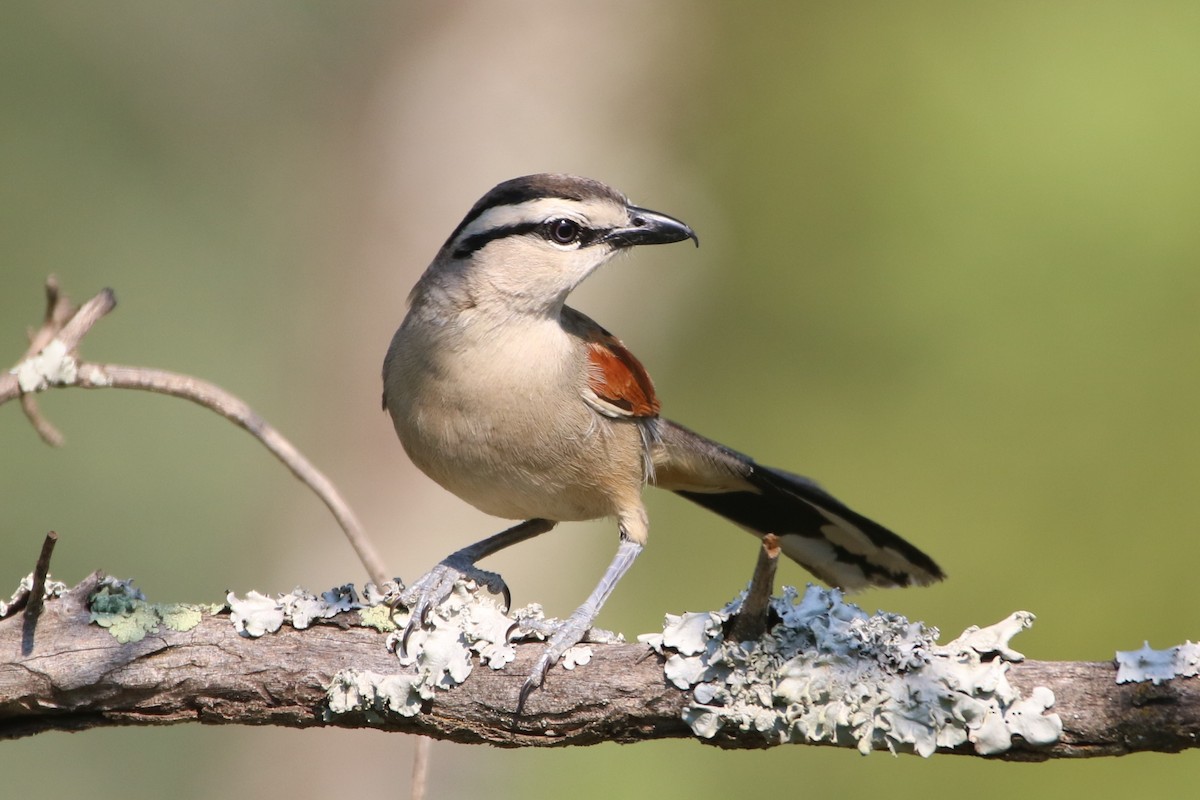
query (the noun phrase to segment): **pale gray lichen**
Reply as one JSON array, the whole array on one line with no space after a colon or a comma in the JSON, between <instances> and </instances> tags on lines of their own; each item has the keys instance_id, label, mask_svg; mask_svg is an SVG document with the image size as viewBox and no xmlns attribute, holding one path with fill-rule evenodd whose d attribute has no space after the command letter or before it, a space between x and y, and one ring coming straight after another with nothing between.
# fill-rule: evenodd
<instances>
[{"instance_id":1,"label":"pale gray lichen","mask_svg":"<svg viewBox=\"0 0 1200 800\"><path fill-rule=\"evenodd\" d=\"M411 631L405 641L402 634L410 618L409 611L400 605L394 611L385 604L383 595L375 600L381 605L358 611L363 624L391 632L386 645L396 653L400 665L413 671L399 676L352 670L339 673L328 688L328 716L352 711L365 712L369 721L389 711L407 716L417 713L422 702L433 697L437 690L451 688L467 679L477 663L499 671L516 659L516 642L546 640L560 624L558 620L546 617L541 606L535 603L506 614L497 595L481 589L472 578L458 580L447 599L428 612L424 625ZM559 664L566 669L574 669L590 662L593 650L582 644L568 650ZM594 628L586 636L588 642L621 642L623 636Z\"/></svg>"},{"instance_id":2,"label":"pale gray lichen","mask_svg":"<svg viewBox=\"0 0 1200 800\"><path fill-rule=\"evenodd\" d=\"M252 590L242 599L232 592L227 593L226 602L231 612L231 619L237 632L253 638L276 632L286 622L296 629L306 629L316 620L331 618L341 613L362 609L364 607L351 583L327 591L318 596L298 587L287 593L280 593L273 598ZM375 592L374 584L368 584L367 591Z\"/></svg>"},{"instance_id":3,"label":"pale gray lichen","mask_svg":"<svg viewBox=\"0 0 1200 800\"><path fill-rule=\"evenodd\" d=\"M298 587L289 594L280 597L285 614L294 628L303 629L309 626L313 620L331 618L341 613L358 609L362 606L351 583L323 592L318 598Z\"/></svg>"},{"instance_id":4,"label":"pale gray lichen","mask_svg":"<svg viewBox=\"0 0 1200 800\"><path fill-rule=\"evenodd\" d=\"M1152 650L1147 640L1141 649L1134 651L1116 651L1116 658L1118 672L1116 680L1118 684L1149 681L1156 685L1176 677L1193 677L1200 674L1200 644L1190 642L1163 650Z\"/></svg>"},{"instance_id":5,"label":"pale gray lichen","mask_svg":"<svg viewBox=\"0 0 1200 800\"><path fill-rule=\"evenodd\" d=\"M139 641L162 625L179 632L190 630L200 623L204 613L214 614L223 607L219 604L213 605L180 603L170 604L149 604L140 590L133 586L133 582L106 576L89 598L90 621L106 629L121 643L130 643Z\"/></svg>"},{"instance_id":6,"label":"pale gray lichen","mask_svg":"<svg viewBox=\"0 0 1200 800\"><path fill-rule=\"evenodd\" d=\"M475 655L484 664L494 669L500 669L515 659L515 647L510 639L519 627L519 623L505 614L496 597L487 592L478 591L476 582L468 579L456 582L450 596L428 613L425 625L413 630L401 647L401 631L388 636L388 646L396 651L401 665L416 666L422 686L439 686L447 688L462 682L470 673ZM399 609L393 619L402 630L410 619L408 610ZM530 614L530 609L523 609L521 613Z\"/></svg>"},{"instance_id":7,"label":"pale gray lichen","mask_svg":"<svg viewBox=\"0 0 1200 800\"><path fill-rule=\"evenodd\" d=\"M577 644L567 649L563 654L561 658L562 667L567 670L572 670L577 666L589 664L593 655L592 647L582 644Z\"/></svg>"},{"instance_id":8,"label":"pale gray lichen","mask_svg":"<svg viewBox=\"0 0 1200 800\"><path fill-rule=\"evenodd\" d=\"M326 692L327 704L324 716L328 720L337 715L353 712L363 712L368 722L380 724L388 713L408 717L415 716L421 709L422 697L417 685L419 676L413 675L382 674L377 672L346 669L335 674Z\"/></svg>"},{"instance_id":9,"label":"pale gray lichen","mask_svg":"<svg viewBox=\"0 0 1200 800\"><path fill-rule=\"evenodd\" d=\"M1053 694L1043 687L1024 698L1006 679L1007 664L1022 657L1008 647L1008 639L1031 624L1034 616L1022 611L989 628L969 630L948 645L937 645L937 630L886 612L870 615L843 600L840 592L810 586L802 597L790 586L770 603L779 620L758 642L737 642L724 639L726 624L740 607L745 593L720 611L668 616L663 633L638 637L666 657L666 677L679 688L692 690L692 701L682 714L697 736L711 738L724 728L758 732L772 742L824 742L857 746L862 753L884 748L930 756L938 747L952 748L970 741L977 753L994 755L1010 748L1015 734L1036 745L1053 743L1063 732L1058 715L1043 713L1053 705Z\"/></svg>"},{"instance_id":10,"label":"pale gray lichen","mask_svg":"<svg viewBox=\"0 0 1200 800\"><path fill-rule=\"evenodd\" d=\"M285 611L283 602L252 590L243 598L239 598L232 592L227 593L226 604L230 609L232 622L236 631L248 637L255 638L278 631L285 621Z\"/></svg>"},{"instance_id":11,"label":"pale gray lichen","mask_svg":"<svg viewBox=\"0 0 1200 800\"><path fill-rule=\"evenodd\" d=\"M383 674L370 671L344 670L335 675L327 691L327 718L350 712L363 712L369 722L378 722L386 712L409 717L418 713L423 701L430 699L438 689L450 688L463 682L470 675L476 659L493 669L500 669L515 659L515 648L510 639L521 623L507 616L493 595L478 591L474 580L457 581L450 596L428 614L425 625L412 631L406 641L402 641L402 632L410 613L402 607L392 610L385 605L387 623L394 631L386 640L387 646L396 652L400 665L412 668L412 672L401 674ZM379 613L364 608L359 615L374 627L381 627ZM541 618L540 611L527 608L518 612L526 618Z\"/></svg>"},{"instance_id":12,"label":"pale gray lichen","mask_svg":"<svg viewBox=\"0 0 1200 800\"><path fill-rule=\"evenodd\" d=\"M409 652L421 652L421 667L416 674L383 675L375 672L346 670L336 675L327 690L329 700L328 713L335 714L350 711L367 711L369 719L386 712L410 715L419 708L421 700L437 686L461 682L470 671L469 654L455 641L457 634L447 629L430 631L416 631L410 639ZM394 612L386 601L400 589L396 584L379 589L370 583L364 588L365 603L359 599L352 585L347 585L316 595L299 588L272 597L252 590L242 598L231 592L226 595L233 625L241 635L255 638L278 631L285 623L300 630L311 626L314 621L331 618L341 613L356 611L362 623L378 630L394 631L408 619L402 608Z\"/></svg>"},{"instance_id":13,"label":"pale gray lichen","mask_svg":"<svg viewBox=\"0 0 1200 800\"><path fill-rule=\"evenodd\" d=\"M374 709L373 713L402 708L407 710L432 695L435 690L461 684L469 675L476 661L497 670L516 659L512 638L523 624L545 621L539 609L519 609L515 619L506 616L493 595L478 590L473 580L459 581L443 604L430 611L425 625L411 632L404 647L400 647L399 633L408 622L409 613L403 606L392 609L386 601L395 596L400 587L392 586L379 590L371 583L363 590L367 603L360 601L352 586L343 586L317 596L299 588L273 597L252 591L241 598L230 592L227 597L234 627L245 636L256 637L279 630L285 623L297 628L307 627L315 620L354 610L364 625L391 632L385 643L397 653L400 666L414 668L410 674L384 676L368 672L349 672L334 681L329 688L330 696L340 698L329 707L333 714L338 707L356 710Z\"/></svg>"},{"instance_id":14,"label":"pale gray lichen","mask_svg":"<svg viewBox=\"0 0 1200 800\"><path fill-rule=\"evenodd\" d=\"M8 371L17 377L18 385L23 393L40 392L52 386L73 384L77 377L77 362L68 352L65 344L60 339L53 339L42 351L20 363Z\"/></svg>"},{"instance_id":15,"label":"pale gray lichen","mask_svg":"<svg viewBox=\"0 0 1200 800\"><path fill-rule=\"evenodd\" d=\"M8 601L0 601L0 619L4 618L17 609L25 606L31 594L34 583L34 574L30 573L22 579ZM52 580L48 574L43 585L43 597L47 599L60 597L68 588L64 582Z\"/></svg>"}]
</instances>

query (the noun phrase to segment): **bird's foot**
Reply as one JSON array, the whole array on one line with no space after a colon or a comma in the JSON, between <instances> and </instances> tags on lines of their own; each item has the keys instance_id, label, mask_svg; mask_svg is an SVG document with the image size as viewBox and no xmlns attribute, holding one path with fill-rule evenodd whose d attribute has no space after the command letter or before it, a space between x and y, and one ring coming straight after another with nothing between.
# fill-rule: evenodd
<instances>
[{"instance_id":1,"label":"bird's foot","mask_svg":"<svg viewBox=\"0 0 1200 800\"><path fill-rule=\"evenodd\" d=\"M427 625L431 611L448 599L459 582L473 581L478 587L503 598L503 607L506 612L512 600L507 585L499 574L478 568L470 561L455 554L448 557L434 567L400 595L392 604L393 612L401 605L409 611L409 618L402 632L392 642L399 655L406 659L409 639L413 632Z\"/></svg>"},{"instance_id":2,"label":"bird's foot","mask_svg":"<svg viewBox=\"0 0 1200 800\"><path fill-rule=\"evenodd\" d=\"M548 640L566 623L561 619L540 617L541 611L540 607L535 607L539 616L527 616L529 608L514 610L514 618L517 623L517 637L525 641L540 640ZM626 642L623 634L611 630L594 627L587 628L579 644L616 644Z\"/></svg>"},{"instance_id":3,"label":"bird's foot","mask_svg":"<svg viewBox=\"0 0 1200 800\"><path fill-rule=\"evenodd\" d=\"M535 664L534 668L520 690L516 713L520 714L526 701L533 691L541 686L549 669L572 647L582 641L615 585L630 567L642 549L643 545L623 535L617 553L597 586L581 606L574 611L552 635L545 651Z\"/></svg>"},{"instance_id":4,"label":"bird's foot","mask_svg":"<svg viewBox=\"0 0 1200 800\"><path fill-rule=\"evenodd\" d=\"M527 700L533 691L541 687L549 670L571 648L583 641L590 630L596 615L589 608L585 607L576 610L570 617L560 623L550 638L546 648L535 664L520 690L516 710L517 715L521 714Z\"/></svg>"}]
</instances>

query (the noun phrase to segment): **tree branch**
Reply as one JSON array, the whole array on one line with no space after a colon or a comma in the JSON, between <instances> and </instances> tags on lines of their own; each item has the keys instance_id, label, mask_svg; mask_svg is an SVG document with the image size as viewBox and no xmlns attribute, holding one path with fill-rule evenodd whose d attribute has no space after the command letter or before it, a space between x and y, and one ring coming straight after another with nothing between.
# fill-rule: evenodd
<instances>
[{"instance_id":1,"label":"tree branch","mask_svg":"<svg viewBox=\"0 0 1200 800\"><path fill-rule=\"evenodd\" d=\"M136 642L123 644L108 631L90 622L89 599L102 584L97 573L58 598L46 600L33 650L23 655L20 614L0 621L0 738L18 738L50 730L74 731L116 725L159 725L189 722L296 727L364 727L507 747L575 745L693 737L682 715L694 698L664 678L665 658L642 644L593 645L593 659L571 670L552 669L543 689L531 696L521 717L512 715L521 684L541 651L541 644L519 644L515 661L500 671L477 665L459 686L435 694L414 717L356 712L330 717L326 691L341 670L411 675L385 647L383 634L359 624L355 612L344 613L301 631L286 626L258 639L237 633L226 611L206 615L187 632L160 628ZM1041 748L1018 740L998 758L1020 760L1118 755L1139 751L1172 752L1196 746L1200 732L1200 680L1180 678L1153 684L1115 684L1117 670L1112 663L1032 662L1008 664L1007 679L1025 693L1041 685L1052 689L1065 728L1058 742ZM724 748L763 748L774 744L755 731L721 730L710 742ZM948 752L974 754L965 744Z\"/></svg>"}]
</instances>

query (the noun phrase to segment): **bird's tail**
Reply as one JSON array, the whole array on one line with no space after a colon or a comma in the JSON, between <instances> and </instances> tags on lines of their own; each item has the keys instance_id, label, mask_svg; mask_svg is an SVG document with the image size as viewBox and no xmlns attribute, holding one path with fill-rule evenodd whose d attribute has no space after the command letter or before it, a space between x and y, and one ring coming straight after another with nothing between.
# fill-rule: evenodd
<instances>
[{"instance_id":1,"label":"bird's tail","mask_svg":"<svg viewBox=\"0 0 1200 800\"><path fill-rule=\"evenodd\" d=\"M886 528L848 508L808 478L757 464L747 457L667 420L658 420L661 446L655 456L654 483L717 513L756 535L777 534L784 553L829 585L851 590L873 586L887 587L928 584L944 578L943 572L927 554Z\"/></svg>"}]
</instances>

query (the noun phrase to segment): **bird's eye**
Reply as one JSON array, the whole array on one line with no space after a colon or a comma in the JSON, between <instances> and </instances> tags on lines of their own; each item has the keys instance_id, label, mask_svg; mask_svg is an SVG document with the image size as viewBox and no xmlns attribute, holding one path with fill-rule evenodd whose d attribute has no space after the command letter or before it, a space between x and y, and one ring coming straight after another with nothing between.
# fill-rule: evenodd
<instances>
[{"instance_id":1,"label":"bird's eye","mask_svg":"<svg viewBox=\"0 0 1200 800\"><path fill-rule=\"evenodd\" d=\"M577 222L569 219L559 218L547 222L545 226L545 235L552 241L564 245L576 242L580 239L582 228Z\"/></svg>"}]
</instances>

